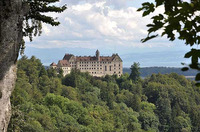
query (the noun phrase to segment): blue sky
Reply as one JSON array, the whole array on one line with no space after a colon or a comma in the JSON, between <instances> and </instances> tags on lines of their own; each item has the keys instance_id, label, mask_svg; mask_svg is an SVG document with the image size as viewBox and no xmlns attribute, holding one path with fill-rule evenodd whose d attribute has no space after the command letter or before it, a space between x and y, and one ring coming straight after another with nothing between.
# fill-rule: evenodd
<instances>
[{"instance_id":1,"label":"blue sky","mask_svg":"<svg viewBox=\"0 0 200 132\"><path fill-rule=\"evenodd\" d=\"M25 55L30 56L34 55L40 59L44 65L48 65L52 62L56 62L63 57L65 53L70 53L76 55L94 55L96 49L99 49L101 55L112 55L112 53L118 53L121 57L123 61L124 67L130 67L133 62L140 62L141 67L154 66L159 66L180 67L182 61L187 63L190 61L183 58L185 53L191 49L181 41L169 42L165 37L161 38L159 37L146 43L142 43L139 41L147 35L147 30L146 25L151 22L151 16L143 18L141 12L136 11L145 0L61 0L57 5L67 4L68 9L64 12L60 14L52 13L47 14L59 19L58 20L62 23L57 27L52 27L43 23L43 34L39 37L35 37L31 43L26 37L26 44ZM160 13L163 13L163 8L161 7L155 12ZM149 0L151 3L153 0Z\"/></svg>"}]
</instances>

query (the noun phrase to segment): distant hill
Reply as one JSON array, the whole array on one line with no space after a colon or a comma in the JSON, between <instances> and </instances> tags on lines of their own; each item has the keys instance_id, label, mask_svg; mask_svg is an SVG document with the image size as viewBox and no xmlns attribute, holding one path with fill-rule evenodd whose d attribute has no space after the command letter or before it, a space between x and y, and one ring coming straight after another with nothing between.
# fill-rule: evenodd
<instances>
[{"instance_id":1,"label":"distant hill","mask_svg":"<svg viewBox=\"0 0 200 132\"><path fill-rule=\"evenodd\" d=\"M198 73L197 72L196 70L189 69L191 70L185 71L186 72L181 71L181 68L167 67L145 67L140 69L141 75L143 77L149 76L154 73L159 73L163 74L176 73L180 75L189 76L194 76ZM123 73L129 73L130 75L131 71L130 68L123 68Z\"/></svg>"}]
</instances>

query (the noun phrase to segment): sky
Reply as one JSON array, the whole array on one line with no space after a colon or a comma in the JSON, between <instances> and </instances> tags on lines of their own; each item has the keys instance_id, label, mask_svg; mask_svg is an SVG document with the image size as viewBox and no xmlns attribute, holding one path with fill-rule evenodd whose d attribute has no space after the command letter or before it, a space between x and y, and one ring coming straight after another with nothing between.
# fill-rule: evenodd
<instances>
[{"instance_id":1,"label":"sky","mask_svg":"<svg viewBox=\"0 0 200 132\"><path fill-rule=\"evenodd\" d=\"M185 45L183 41L179 41L169 42L166 37L159 37L142 44L140 40L147 36L147 30L146 25L151 23L151 16L142 17L142 12L135 11L140 7L143 2L153 2L153 0L82 0L59 0L61 1L55 5L60 5L67 4L67 10L60 14L54 13L46 14L52 16L62 23L57 28L43 23L42 35L34 38L32 42L29 42L28 38L25 38L26 44L25 54L29 57L33 55L40 59L44 65L49 65L53 62L58 62L58 60L62 59L65 53L69 53L78 56L84 56L95 55L95 51L98 49L100 51L100 55L105 56L110 56L114 53L118 53L122 59L124 67L130 67L135 62L139 62L141 67L159 66L176 67L182 67L181 62L188 63L190 60L183 58L185 53L189 51L191 48ZM161 13L165 10L161 7L156 10L156 13Z\"/></svg>"}]
</instances>

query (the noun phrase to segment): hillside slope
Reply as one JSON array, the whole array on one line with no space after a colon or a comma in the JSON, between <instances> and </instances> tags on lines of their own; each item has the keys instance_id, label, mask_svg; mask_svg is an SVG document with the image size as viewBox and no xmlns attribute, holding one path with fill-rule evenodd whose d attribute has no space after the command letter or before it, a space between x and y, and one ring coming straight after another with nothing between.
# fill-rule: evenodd
<instances>
[{"instance_id":1,"label":"hillside slope","mask_svg":"<svg viewBox=\"0 0 200 132\"><path fill-rule=\"evenodd\" d=\"M139 81L135 82L130 78L128 74L124 74L119 79L115 76L106 76L102 78L95 78L86 73L82 73L78 71L73 71L65 77L62 77L62 74L57 74L55 70L51 69L45 70L39 59L32 57L29 59L23 56L22 59L18 61L18 69L17 73L18 77L16 83L15 89L12 96L12 117L9 125L8 132L15 132L19 131L28 132L107 132L151 132L161 131L165 132L171 131L200 132L200 89L194 85L194 82L188 80L183 76L174 73L166 75L156 74L144 79L139 79Z\"/></svg>"},{"instance_id":2,"label":"hillside slope","mask_svg":"<svg viewBox=\"0 0 200 132\"><path fill-rule=\"evenodd\" d=\"M198 71L194 70L191 69L187 71L181 71L181 68L167 67L144 67L140 69L141 75L143 77L149 76L153 74L153 73L158 74L158 73L165 74L176 73L180 75L189 76L195 76L197 72ZM123 68L123 73L129 73L130 75L131 71L130 68Z\"/></svg>"}]
</instances>

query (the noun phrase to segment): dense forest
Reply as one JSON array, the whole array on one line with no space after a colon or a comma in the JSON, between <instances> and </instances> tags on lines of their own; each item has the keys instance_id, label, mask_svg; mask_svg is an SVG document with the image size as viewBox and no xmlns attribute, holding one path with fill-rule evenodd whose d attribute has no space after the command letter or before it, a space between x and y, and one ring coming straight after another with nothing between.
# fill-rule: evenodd
<instances>
[{"instance_id":1,"label":"dense forest","mask_svg":"<svg viewBox=\"0 0 200 132\"><path fill-rule=\"evenodd\" d=\"M167 74L154 74L144 79L136 76L137 78L126 73L120 77L107 75L101 78L96 78L89 75L89 73L82 73L78 70L74 70L65 77L61 76L63 71L59 70L59 74L53 69L45 69L40 60L34 57L34 56L29 59L24 56L18 62L18 66L16 86L11 99L12 105L12 118L11 118L8 130L10 132L91 132L130 132L134 131L139 132L155 132L159 131L164 132L200 132L200 88L195 86L195 82L188 80L184 77L175 73Z\"/></svg>"},{"instance_id":2,"label":"dense forest","mask_svg":"<svg viewBox=\"0 0 200 132\"><path fill-rule=\"evenodd\" d=\"M180 75L189 76L195 76L197 74L197 70L191 69L187 71L182 71L181 69L183 68L168 67L142 67L141 69L140 67L140 72L142 77L151 76L153 73L158 74L158 73L165 74L176 73ZM125 73L129 73L130 75L131 71L130 68L123 68L123 72Z\"/></svg>"}]
</instances>

